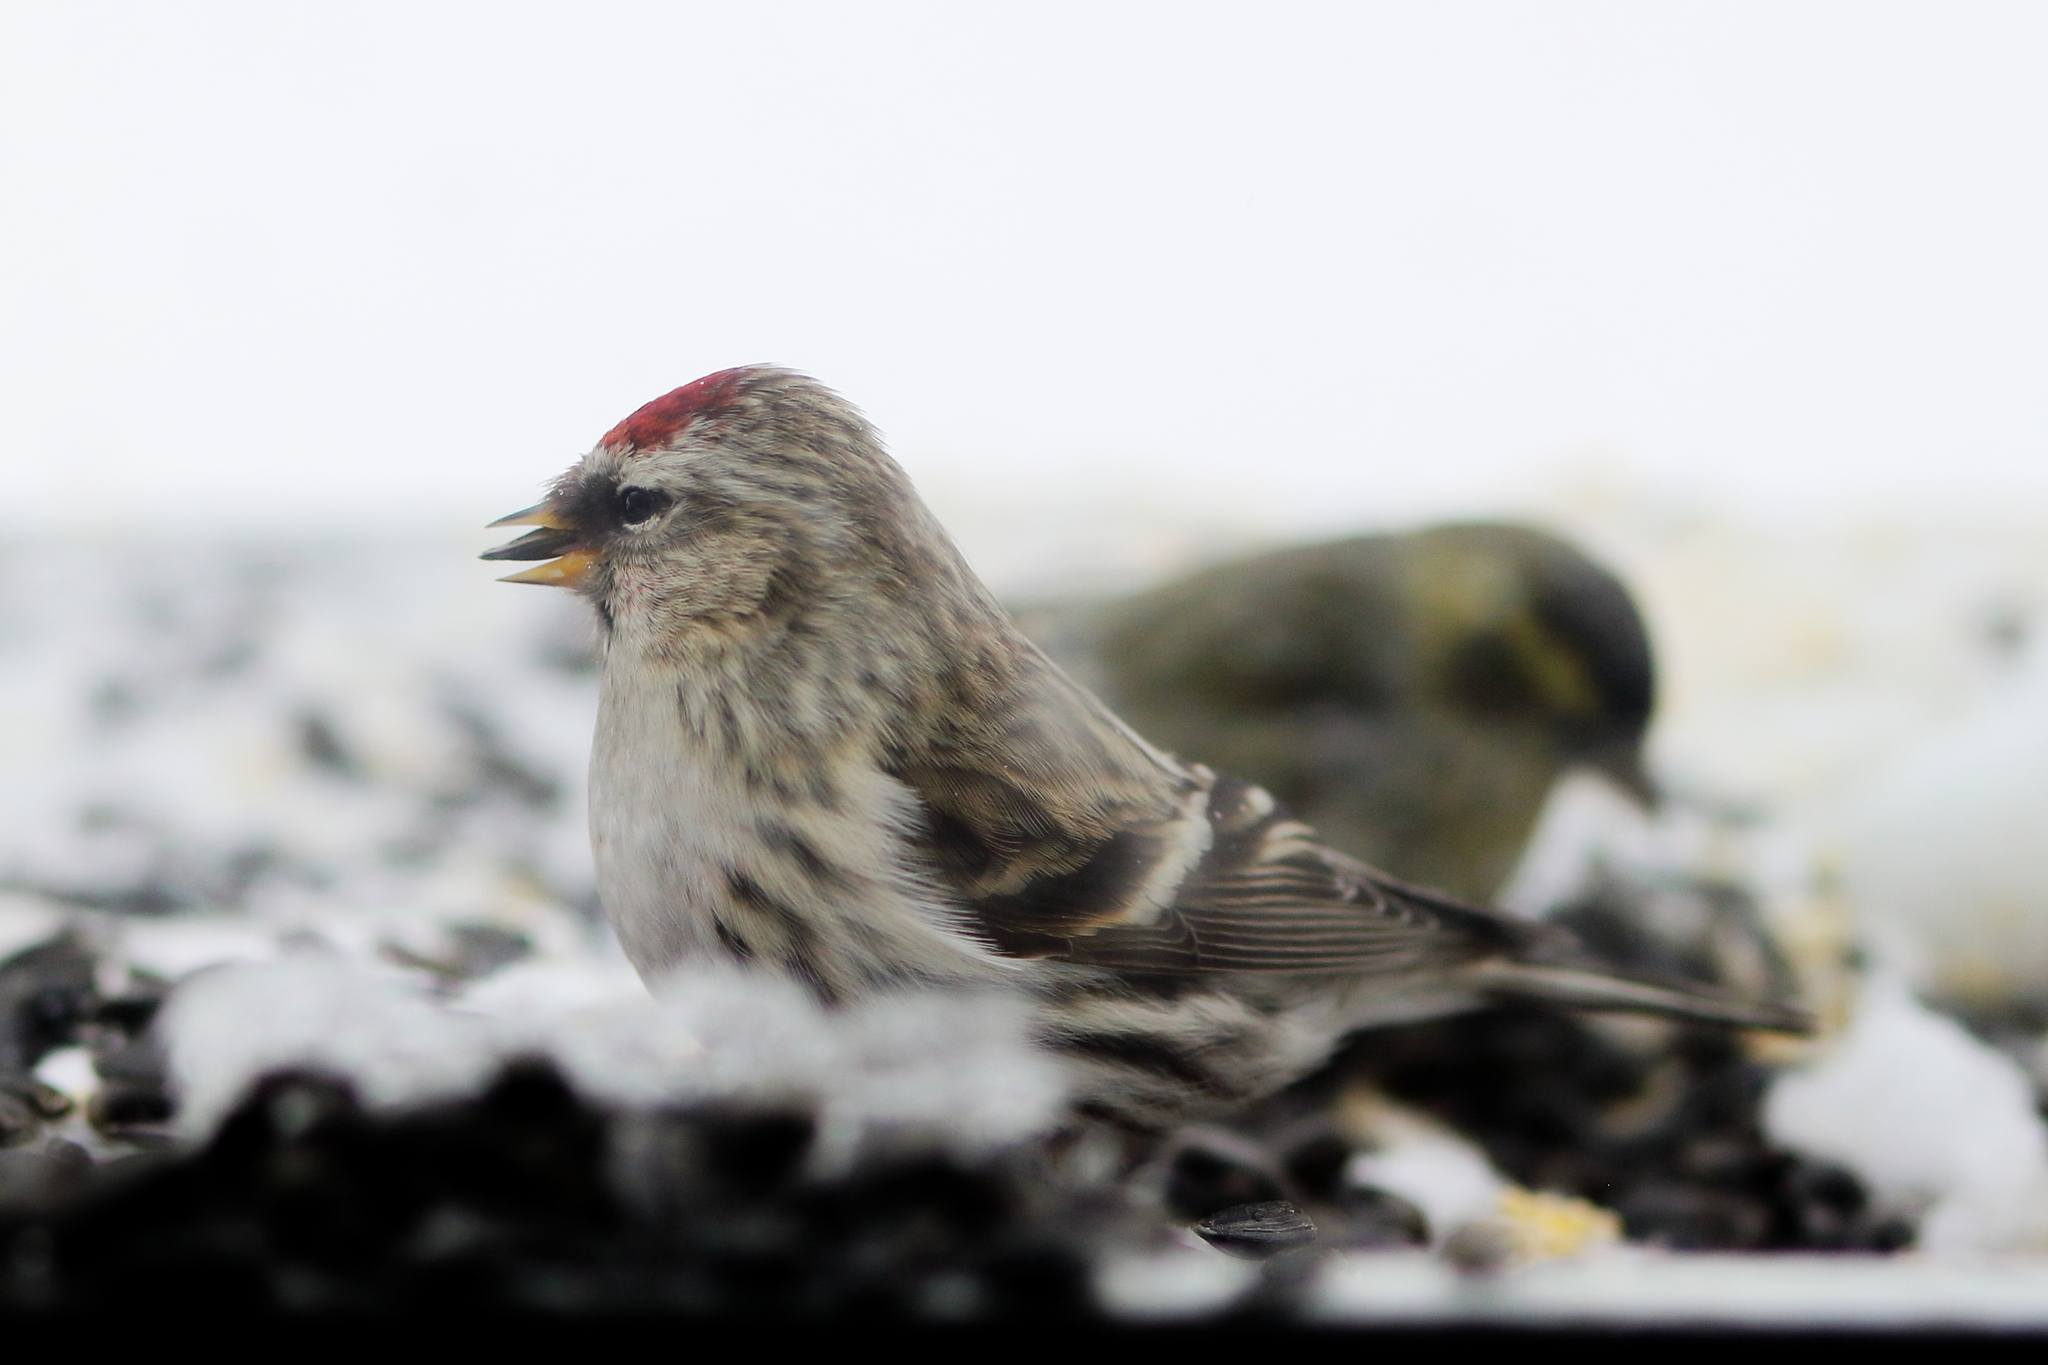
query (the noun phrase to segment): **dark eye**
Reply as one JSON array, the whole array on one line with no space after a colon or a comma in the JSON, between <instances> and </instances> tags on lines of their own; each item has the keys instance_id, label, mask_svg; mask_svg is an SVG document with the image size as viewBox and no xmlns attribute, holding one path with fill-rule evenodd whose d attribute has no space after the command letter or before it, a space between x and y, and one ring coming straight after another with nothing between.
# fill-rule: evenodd
<instances>
[{"instance_id":1,"label":"dark eye","mask_svg":"<svg viewBox=\"0 0 2048 1365\"><path fill-rule=\"evenodd\" d=\"M620 490L618 497L618 509L620 520L629 525L645 522L667 508L672 502L671 495L660 491L636 486L630 486Z\"/></svg>"}]
</instances>

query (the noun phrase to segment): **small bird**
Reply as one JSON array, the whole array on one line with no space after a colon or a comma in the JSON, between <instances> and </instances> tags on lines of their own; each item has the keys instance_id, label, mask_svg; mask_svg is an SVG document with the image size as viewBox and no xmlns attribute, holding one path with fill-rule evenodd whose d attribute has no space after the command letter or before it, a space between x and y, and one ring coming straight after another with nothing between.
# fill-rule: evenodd
<instances>
[{"instance_id":1,"label":"small bird","mask_svg":"<svg viewBox=\"0 0 2048 1365\"><path fill-rule=\"evenodd\" d=\"M817 381L779 368L747 367L710 374L649 403L618 424L533 507L493 524L537 528L484 558L549 561L506 580L574 588L595 605L606 644L590 777L592 840L602 902L628 957L649 980L686 964L727 963L795 978L829 1004L916 986L1022 990L1033 1002L1039 1036L1069 1062L1080 1109L1152 1129L1275 1090L1321 1064L1337 1039L1361 1027L1460 1011L1511 997L1799 1031L1803 1016L1681 985L1625 980L1581 964L1568 935L1400 882L1322 845L1260 788L1175 759L1141 738L1027 640L972 572L862 415Z\"/></svg>"},{"instance_id":2,"label":"small bird","mask_svg":"<svg viewBox=\"0 0 2048 1365\"><path fill-rule=\"evenodd\" d=\"M1648 633L1624 585L1569 544L1532 528L1502 524L1454 524L1297 547L1217 565L1127 599L1025 618L1050 628L1038 637L1154 743L1262 785L1334 847L1410 881L1489 902L1512 873L1554 783L1569 768L1592 769L1647 805L1654 797L1640 753L1655 695Z\"/></svg>"}]
</instances>

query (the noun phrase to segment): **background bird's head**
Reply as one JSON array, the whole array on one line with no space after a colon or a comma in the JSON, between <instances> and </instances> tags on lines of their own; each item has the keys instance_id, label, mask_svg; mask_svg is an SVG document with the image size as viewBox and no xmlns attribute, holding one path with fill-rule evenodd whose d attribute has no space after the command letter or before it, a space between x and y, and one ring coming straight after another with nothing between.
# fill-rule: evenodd
<instances>
[{"instance_id":1,"label":"background bird's head","mask_svg":"<svg viewBox=\"0 0 2048 1365\"><path fill-rule=\"evenodd\" d=\"M1642 766L1642 745L1655 703L1653 656L1642 619L1622 582L1566 542L1532 528L1498 524L1457 524L1293 548L1211 568L1104 609L1089 671L1139 732L1185 756L1261 783L1339 848L1409 879L1481 900L1492 896L1512 870L1556 779L1568 769L1591 767L1647 803L1654 793Z\"/></svg>"},{"instance_id":2,"label":"background bird's head","mask_svg":"<svg viewBox=\"0 0 2048 1365\"><path fill-rule=\"evenodd\" d=\"M560 478L544 502L493 524L535 526L527 536L484 554L485 559L550 561L506 579L580 590L594 602L609 632L650 645L677 644L704 630L731 631L792 616L825 594L837 600L864 599L915 578L918 559L930 553L921 507L861 413L820 383L787 370L758 366L715 372L648 403L607 432L592 451Z\"/></svg>"},{"instance_id":3,"label":"background bird's head","mask_svg":"<svg viewBox=\"0 0 2048 1365\"><path fill-rule=\"evenodd\" d=\"M1559 762L1600 772L1647 806L1657 793L1642 765L1642 747L1655 703L1655 672L1648 630L1622 581L1563 540L1528 527L1480 523L1443 525L1400 538L1399 571L1419 686L1441 707L1479 726L1527 726L1550 735Z\"/></svg>"}]
</instances>

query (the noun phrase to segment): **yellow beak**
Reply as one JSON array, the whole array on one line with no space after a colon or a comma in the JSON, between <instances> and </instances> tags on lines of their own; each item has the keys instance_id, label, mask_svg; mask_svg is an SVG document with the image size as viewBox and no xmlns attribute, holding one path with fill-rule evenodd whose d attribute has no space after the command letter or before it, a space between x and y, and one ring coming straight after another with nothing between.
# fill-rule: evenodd
<instances>
[{"instance_id":1,"label":"yellow beak","mask_svg":"<svg viewBox=\"0 0 2048 1365\"><path fill-rule=\"evenodd\" d=\"M530 583L574 589L581 587L598 558L598 552L581 543L582 533L543 502L490 523L491 527L528 526L539 528L514 541L484 553L481 557L488 560L545 560L549 561L499 580L512 583Z\"/></svg>"},{"instance_id":2,"label":"yellow beak","mask_svg":"<svg viewBox=\"0 0 2048 1365\"><path fill-rule=\"evenodd\" d=\"M599 556L596 551L576 550L499 580L508 583L526 583L577 589L583 584Z\"/></svg>"},{"instance_id":3,"label":"yellow beak","mask_svg":"<svg viewBox=\"0 0 2048 1365\"><path fill-rule=\"evenodd\" d=\"M532 526L553 529L569 529L566 523L559 519L544 502L501 518L488 524L486 529L511 526Z\"/></svg>"}]
</instances>

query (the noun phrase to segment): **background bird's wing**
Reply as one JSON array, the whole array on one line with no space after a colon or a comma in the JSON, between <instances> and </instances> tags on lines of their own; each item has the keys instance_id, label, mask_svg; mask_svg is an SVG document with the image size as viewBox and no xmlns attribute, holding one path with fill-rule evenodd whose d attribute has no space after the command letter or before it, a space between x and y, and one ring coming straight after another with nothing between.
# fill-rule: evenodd
<instances>
[{"instance_id":1,"label":"background bird's wing","mask_svg":"<svg viewBox=\"0 0 2048 1365\"><path fill-rule=\"evenodd\" d=\"M1513 952L1541 930L1396 880L1318 844L1311 830L1277 810L1263 790L1223 777L1210 794L1208 816L1215 832L1212 847L1169 906L1149 923L1113 923L1064 940L1049 956L1072 962L1143 974L1250 972L1393 974L1463 965Z\"/></svg>"}]
</instances>

